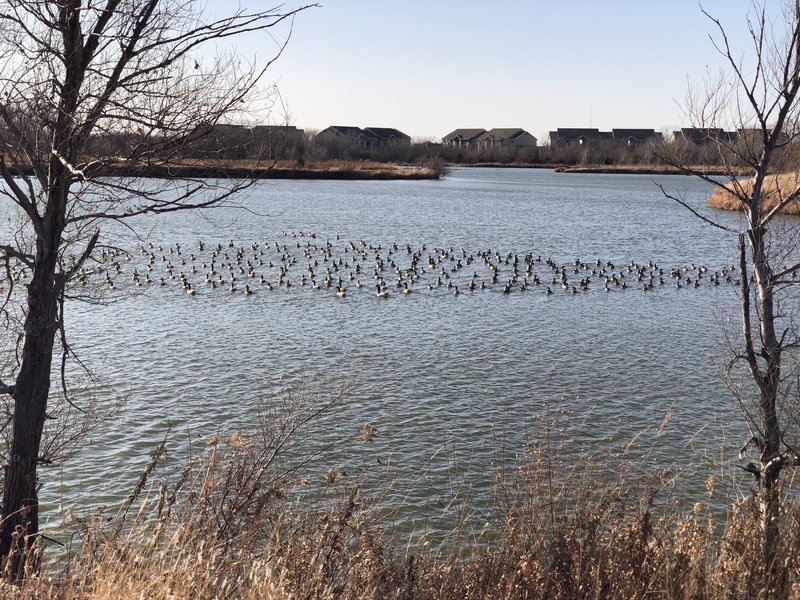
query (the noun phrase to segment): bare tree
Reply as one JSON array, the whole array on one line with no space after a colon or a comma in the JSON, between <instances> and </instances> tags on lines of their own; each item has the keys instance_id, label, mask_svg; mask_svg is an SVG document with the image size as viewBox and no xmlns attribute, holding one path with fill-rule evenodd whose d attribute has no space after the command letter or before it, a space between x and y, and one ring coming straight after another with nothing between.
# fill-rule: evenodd
<instances>
[{"instance_id":1,"label":"bare tree","mask_svg":"<svg viewBox=\"0 0 800 600\"><path fill-rule=\"evenodd\" d=\"M782 579L778 557L780 545L781 470L798 463L800 395L796 386L800 335L794 313L799 303L797 273L800 269L797 226L781 218L782 209L800 198L800 186L796 183L781 189L779 174L799 170L787 149L795 143L798 132L800 77L800 0L789 0L781 16L769 16L763 6L753 5L748 20L751 46L742 59L731 45L724 24L703 10L717 31L712 40L726 63L728 71L699 91L690 91L686 114L694 127L706 134L702 144L713 153L727 176L722 180L691 167L677 145L674 154L663 157L670 163L710 183L729 195L743 215L740 226L733 226L673 195L667 194L705 222L738 236L738 278L741 306L741 331L729 338L731 354L726 370L730 387L734 390L753 437L742 447L742 456L754 452L754 460L741 468L753 474L757 484L756 497L762 537L764 588L769 597L779 597Z\"/></svg>"},{"instance_id":2,"label":"bare tree","mask_svg":"<svg viewBox=\"0 0 800 600\"><path fill-rule=\"evenodd\" d=\"M62 382L66 359L71 353L64 327L64 305L87 270L102 262L101 252L114 243L101 229L102 223L125 222L135 216L217 205L251 183L245 180L225 182L171 177L148 181L130 176L157 166L161 173L171 174L189 145L206 135L214 126L242 116L264 99L261 83L268 65L279 55L288 39L292 17L305 7L290 10L280 7L252 12L237 7L229 16L213 17L197 11L198 3L188 0L3 0L0 4L0 177L0 197L7 203L4 211L21 214L21 225L0 241L0 265L4 270L2 315L9 330L18 323L21 328L4 336L11 358L0 362L0 392L11 399L9 463L4 468L0 555L12 558L12 572L20 575L24 556L38 532L37 468L44 460L42 439L48 414L54 353L61 352ZM247 61L237 53L214 53L230 38L275 27L284 22L285 34L268 61ZM116 139L114 144L91 144L99 136Z\"/></svg>"}]
</instances>

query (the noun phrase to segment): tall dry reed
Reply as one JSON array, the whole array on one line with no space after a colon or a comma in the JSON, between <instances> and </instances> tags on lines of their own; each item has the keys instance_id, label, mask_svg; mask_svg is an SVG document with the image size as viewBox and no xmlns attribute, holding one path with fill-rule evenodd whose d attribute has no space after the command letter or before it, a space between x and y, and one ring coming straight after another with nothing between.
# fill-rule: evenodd
<instances>
[{"instance_id":1,"label":"tall dry reed","mask_svg":"<svg viewBox=\"0 0 800 600\"><path fill-rule=\"evenodd\" d=\"M367 492L335 469L309 482L299 477L298 463L284 449L299 450L289 440L320 414L307 413L300 420L278 421L249 434L213 440L178 473L158 483L154 480L165 446L156 451L140 482L114 517L101 515L80 525L78 541L62 561L43 561L40 573L20 585L4 584L0 591L7 598L150 599L256 598L405 599L661 598L674 599L761 598L762 592L757 529L753 506L746 494L721 512L714 510L715 476L708 477L705 498L686 509L674 496L674 476L651 469L645 455L623 451L595 455L575 453L568 428L544 419L537 420L527 451L512 464L498 465L489 520L479 538L453 534L451 546L434 550L426 546L399 543L384 520L386 496ZM784 589L786 598L800 598L800 510L787 496L783 518ZM375 432L365 425L351 432L358 443L368 443Z\"/></svg>"}]
</instances>

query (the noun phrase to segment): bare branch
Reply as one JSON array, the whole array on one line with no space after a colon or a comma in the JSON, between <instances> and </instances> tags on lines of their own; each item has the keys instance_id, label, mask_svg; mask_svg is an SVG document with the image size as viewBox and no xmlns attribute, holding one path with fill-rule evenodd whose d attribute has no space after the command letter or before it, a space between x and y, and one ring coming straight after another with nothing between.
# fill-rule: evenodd
<instances>
[{"instance_id":1,"label":"bare branch","mask_svg":"<svg viewBox=\"0 0 800 600\"><path fill-rule=\"evenodd\" d=\"M117 0L42 2L23 0L0 9L0 175L4 184L0 197L21 208L25 222L13 239L0 245L0 268L5 268L8 283L3 312L12 298L21 303L14 384L0 383L0 394L13 394L13 433L8 455L15 458L6 465L0 522L0 557L13 557L7 574L21 573L27 536L38 533L37 467L63 447L57 439L41 439L51 420L49 383L55 375L53 363L56 343L60 345L60 401L91 418L75 405L67 376L68 361L83 365L70 349L64 316L67 285L104 246L99 222L112 220L132 229L134 216L216 206L254 183L250 180L213 181L177 176L162 183L120 176L116 166L129 169L156 164L167 169L190 156L196 143L216 127L253 114L262 98L270 98L261 83L272 60L244 61L232 49L212 59L212 68L199 68L203 47L216 47L239 35L261 31L286 23L305 8L248 11L236 8L230 16L211 19L193 0L143 0L135 3ZM93 143L97 132L130 140L122 151L110 153ZM23 285L15 286L14 271L20 263L30 270ZM277 45L277 56L284 50L288 37ZM76 410L66 409L68 422Z\"/></svg>"},{"instance_id":2,"label":"bare branch","mask_svg":"<svg viewBox=\"0 0 800 600\"><path fill-rule=\"evenodd\" d=\"M744 354L752 376L759 388L763 388L764 384L764 378L759 368L753 343L752 334L750 299L751 294L749 277L747 269L747 244L744 233L739 235L739 264L741 279L741 298L742 320L744 339Z\"/></svg>"},{"instance_id":3,"label":"bare branch","mask_svg":"<svg viewBox=\"0 0 800 600\"><path fill-rule=\"evenodd\" d=\"M676 202L688 210L694 215L704 222L714 227L730 233L741 234L739 230L735 229L717 222L703 215L684 200L672 194L668 193L662 184L657 183L655 184L661 191L665 197Z\"/></svg>"}]
</instances>

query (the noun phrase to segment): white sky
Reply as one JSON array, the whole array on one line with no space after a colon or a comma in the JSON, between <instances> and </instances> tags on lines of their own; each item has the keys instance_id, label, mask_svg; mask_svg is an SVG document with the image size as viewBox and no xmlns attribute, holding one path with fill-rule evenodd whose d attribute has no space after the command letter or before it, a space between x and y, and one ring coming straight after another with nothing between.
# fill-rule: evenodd
<instances>
[{"instance_id":1,"label":"white sky","mask_svg":"<svg viewBox=\"0 0 800 600\"><path fill-rule=\"evenodd\" d=\"M748 56L747 15L752 14L750 0L594 0L499 0L494 3L468 0L321 0L323 5L302 11L295 19L292 37L284 53L269 70L268 80L277 85L293 126L319 130L331 125L395 127L414 138L438 139L457 128L522 127L541 140L551 128L572 127L675 128L686 124L681 108L690 82L701 83L707 72L717 73L723 62L708 37L716 33L714 24L700 12L700 4L723 22L734 48ZM264 34L237 42L239 50L247 56L268 57L275 53L276 43ZM769 16L780 27L783 17L780 0L766 0ZM231 10L231 0L207 0L208 9L220 15ZM264 0L241 0L243 7L263 8Z\"/></svg>"}]
</instances>

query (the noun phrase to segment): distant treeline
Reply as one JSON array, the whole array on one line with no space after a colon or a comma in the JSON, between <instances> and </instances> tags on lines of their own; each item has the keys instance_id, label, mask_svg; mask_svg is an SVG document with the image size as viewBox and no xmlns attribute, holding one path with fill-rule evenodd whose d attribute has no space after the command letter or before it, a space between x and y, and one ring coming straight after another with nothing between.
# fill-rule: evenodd
<instances>
[{"instance_id":1,"label":"distant treeline","mask_svg":"<svg viewBox=\"0 0 800 600\"><path fill-rule=\"evenodd\" d=\"M319 137L316 131L283 126L263 126L248 128L237 126L216 126L193 132L178 149L173 144L168 150L172 159L177 154L188 159L227 160L287 161L299 169L326 161L368 161L405 164L429 164L432 160L465 165L482 163L537 166L624 165L661 166L670 162L702 166L745 165L740 157L758 153L758 143L749 137L743 137L726 145L714 140L700 141L675 138L666 141L644 142L634 145L602 140L591 140L580 143L522 147L471 147L446 145L433 140L411 141L396 140L378 144L366 144L360 139ZM88 149L90 155L125 157L137 153L131 149L142 149L142 133L116 133L95 137ZM800 151L796 143L787 143L784 150L791 158L800 158ZM149 140L144 144L152 149L158 140Z\"/></svg>"}]
</instances>

